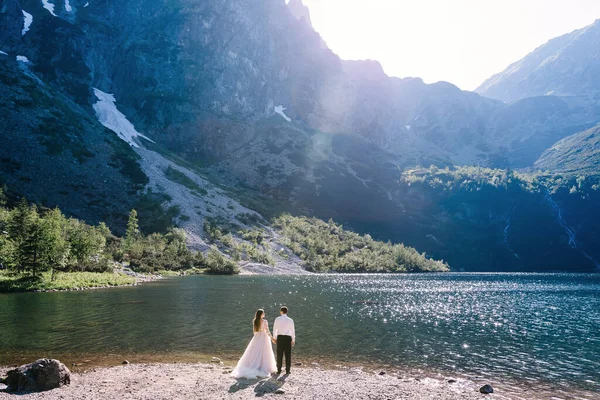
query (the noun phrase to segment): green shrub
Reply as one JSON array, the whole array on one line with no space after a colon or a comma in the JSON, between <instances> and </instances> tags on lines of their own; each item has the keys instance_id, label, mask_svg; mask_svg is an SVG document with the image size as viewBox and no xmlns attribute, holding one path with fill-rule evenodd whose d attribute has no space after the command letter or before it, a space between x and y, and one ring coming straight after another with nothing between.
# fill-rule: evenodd
<instances>
[{"instance_id":1,"label":"green shrub","mask_svg":"<svg viewBox=\"0 0 600 400\"><path fill-rule=\"evenodd\" d=\"M243 230L239 232L243 239L251 242L255 244L255 245L259 245L263 244L263 242L266 236L265 232L261 229L254 229L252 230Z\"/></svg>"},{"instance_id":2,"label":"green shrub","mask_svg":"<svg viewBox=\"0 0 600 400\"><path fill-rule=\"evenodd\" d=\"M415 249L399 244L395 245L374 240L368 235L361 235L347 230L332 221L326 222L315 218L295 217L286 214L274 219L274 226L282 231L283 243L295 254L305 261L306 268L315 272L335 271L340 272L409 272L448 271L448 266L445 262L429 259L423 254L418 253Z\"/></svg>"},{"instance_id":3,"label":"green shrub","mask_svg":"<svg viewBox=\"0 0 600 400\"><path fill-rule=\"evenodd\" d=\"M208 253L204 261L206 269L205 272L209 274L222 275L228 275L237 274L240 272L237 263L226 257L220 252L215 248L211 248Z\"/></svg>"}]
</instances>

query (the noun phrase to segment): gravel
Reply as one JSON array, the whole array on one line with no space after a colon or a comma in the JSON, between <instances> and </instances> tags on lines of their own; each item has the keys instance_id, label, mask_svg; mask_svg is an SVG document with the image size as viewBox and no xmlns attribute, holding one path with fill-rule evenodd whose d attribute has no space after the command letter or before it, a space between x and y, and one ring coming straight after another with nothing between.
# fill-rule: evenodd
<instances>
[{"instance_id":1,"label":"gravel","mask_svg":"<svg viewBox=\"0 0 600 400\"><path fill-rule=\"evenodd\" d=\"M420 400L481 399L483 395L477 392L478 386L472 382L466 381L451 385L444 380L425 378L418 381L413 378L404 377L391 373L382 376L370 373L352 374L346 371L334 370L320 370L308 368L294 368L291 375L261 380L237 380L228 376L229 367L212 364L131 364L107 368L103 368L80 374L72 374L72 385L46 392L21 395L18 399L118 399L216 399L252 399L262 396L303 400L308 399L365 399L374 400L403 399ZM0 400L16 399L13 395L0 392ZM489 395L485 398L493 399L495 395Z\"/></svg>"}]
</instances>

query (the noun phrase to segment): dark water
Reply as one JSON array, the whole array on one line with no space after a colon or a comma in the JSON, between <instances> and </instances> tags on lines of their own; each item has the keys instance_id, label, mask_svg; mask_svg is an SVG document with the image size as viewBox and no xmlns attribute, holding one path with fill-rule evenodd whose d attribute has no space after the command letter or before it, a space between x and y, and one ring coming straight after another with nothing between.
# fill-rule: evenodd
<instances>
[{"instance_id":1,"label":"dark water","mask_svg":"<svg viewBox=\"0 0 600 400\"><path fill-rule=\"evenodd\" d=\"M271 323L281 303L286 303L297 325L296 356L307 360L325 358L347 363L376 362L406 367L450 371L460 375L534 381L595 391L600 389L600 275L576 274L433 274L429 275L337 275L290 277L197 277L168 279L139 287L79 292L12 294L0 296L0 355L7 360L23 354L54 355L78 353L159 354L186 353L239 355L252 335L251 320L256 307L264 307Z\"/></svg>"}]
</instances>

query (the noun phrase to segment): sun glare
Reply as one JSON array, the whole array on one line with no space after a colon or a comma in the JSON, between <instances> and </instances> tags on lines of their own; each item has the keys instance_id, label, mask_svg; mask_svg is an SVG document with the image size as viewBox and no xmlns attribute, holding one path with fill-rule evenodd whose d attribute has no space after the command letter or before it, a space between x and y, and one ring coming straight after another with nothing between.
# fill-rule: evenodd
<instances>
[{"instance_id":1,"label":"sun glare","mask_svg":"<svg viewBox=\"0 0 600 400\"><path fill-rule=\"evenodd\" d=\"M552 38L590 24L600 16L600 2L593 0L451 0L303 0L310 10L313 24L332 50L345 59L375 59L380 61L388 74L401 77L412 76L423 78L426 82L449 81L464 89L472 90L493 74L498 72Z\"/></svg>"}]
</instances>

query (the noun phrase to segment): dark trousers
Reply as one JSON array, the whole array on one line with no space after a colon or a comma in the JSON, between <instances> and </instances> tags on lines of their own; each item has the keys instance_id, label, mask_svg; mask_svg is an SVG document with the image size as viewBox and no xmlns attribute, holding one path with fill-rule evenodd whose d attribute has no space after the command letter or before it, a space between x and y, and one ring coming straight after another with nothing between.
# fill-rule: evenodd
<instances>
[{"instance_id":1,"label":"dark trousers","mask_svg":"<svg viewBox=\"0 0 600 400\"><path fill-rule=\"evenodd\" d=\"M277 369L279 374L281 371L284 353L286 360L286 373L290 373L291 364L292 336L281 335L277 335L277 344L276 348L277 354Z\"/></svg>"}]
</instances>

